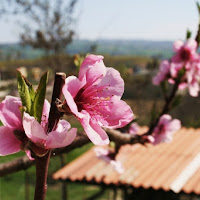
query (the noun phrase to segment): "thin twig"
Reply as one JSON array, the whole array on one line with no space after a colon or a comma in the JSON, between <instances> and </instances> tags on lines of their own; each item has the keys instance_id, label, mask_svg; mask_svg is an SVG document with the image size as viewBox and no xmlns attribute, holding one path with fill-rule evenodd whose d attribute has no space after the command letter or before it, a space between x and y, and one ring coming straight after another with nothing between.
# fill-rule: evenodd
<instances>
[{"instance_id":1,"label":"thin twig","mask_svg":"<svg viewBox=\"0 0 200 200\"><path fill-rule=\"evenodd\" d=\"M45 156L41 157L37 157L35 158L36 168L36 177L35 194L34 199L37 200L45 200L46 193L47 189L47 179L49 162L51 154L51 153L50 149L49 151ZM56 73L55 78L53 91L51 105L48 122L48 129L47 134L56 128L58 122L61 116L60 112L57 110L56 101L56 100L61 98L62 92L62 88L65 82L66 75L64 74L66 73Z\"/></svg>"},{"instance_id":2,"label":"thin twig","mask_svg":"<svg viewBox=\"0 0 200 200\"><path fill-rule=\"evenodd\" d=\"M151 135L154 129L157 125L161 116L169 112L169 111L171 107L171 105L176 94L178 90L178 87L180 83L180 81L178 78L175 83L169 96L166 98L164 107L163 108L159 115L156 119L155 121L151 122L151 124L149 130L146 134L147 135Z\"/></svg>"},{"instance_id":3,"label":"thin twig","mask_svg":"<svg viewBox=\"0 0 200 200\"><path fill-rule=\"evenodd\" d=\"M62 115L58 110L56 104L57 99L60 99L62 94L62 88L65 82L66 75L67 74L59 72L61 73L56 73L55 77L54 86L52 97L51 103L51 107L49 115L48 126L48 133L56 127L59 120Z\"/></svg>"}]
</instances>

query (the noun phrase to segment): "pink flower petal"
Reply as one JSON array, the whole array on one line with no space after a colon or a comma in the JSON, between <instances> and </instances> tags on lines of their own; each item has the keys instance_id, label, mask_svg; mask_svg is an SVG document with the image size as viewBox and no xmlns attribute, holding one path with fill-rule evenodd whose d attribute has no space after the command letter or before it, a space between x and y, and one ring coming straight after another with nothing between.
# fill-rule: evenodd
<instances>
[{"instance_id":1,"label":"pink flower petal","mask_svg":"<svg viewBox=\"0 0 200 200\"><path fill-rule=\"evenodd\" d=\"M131 135L135 135L138 134L139 130L139 127L137 123L135 121L133 124L132 122L129 128L129 132Z\"/></svg>"},{"instance_id":2,"label":"pink flower petal","mask_svg":"<svg viewBox=\"0 0 200 200\"><path fill-rule=\"evenodd\" d=\"M63 93L67 90L71 95L74 98L77 94L80 89L86 84L86 81L85 80L81 81L76 77L74 76L70 76L65 79L65 84L62 91L63 91Z\"/></svg>"},{"instance_id":3,"label":"pink flower petal","mask_svg":"<svg viewBox=\"0 0 200 200\"><path fill-rule=\"evenodd\" d=\"M185 48L188 48L191 52L195 53L197 48L197 44L196 40L192 39L188 39L185 44Z\"/></svg>"},{"instance_id":4,"label":"pink flower petal","mask_svg":"<svg viewBox=\"0 0 200 200\"><path fill-rule=\"evenodd\" d=\"M159 72L156 76L153 77L152 82L154 85L158 85L165 80L166 77L165 74L163 74Z\"/></svg>"},{"instance_id":5,"label":"pink flower petal","mask_svg":"<svg viewBox=\"0 0 200 200\"><path fill-rule=\"evenodd\" d=\"M124 169L121 162L114 160L110 160L110 163L116 171L120 174L124 173L125 170Z\"/></svg>"},{"instance_id":6,"label":"pink flower petal","mask_svg":"<svg viewBox=\"0 0 200 200\"><path fill-rule=\"evenodd\" d=\"M101 113L101 116L94 116L94 118L99 119L100 123L101 121L102 126L109 128L120 128L126 125L132 121L134 117L133 113L129 105L127 105L127 103L122 100L117 99L119 98L113 97L110 102L107 102L103 109L101 107L97 108L96 109L97 112Z\"/></svg>"},{"instance_id":7,"label":"pink flower petal","mask_svg":"<svg viewBox=\"0 0 200 200\"><path fill-rule=\"evenodd\" d=\"M182 41L178 41L174 43L174 49L176 53L172 58L172 61L178 63L184 63L184 66L186 62L190 62L195 60L198 59L199 56L198 55L196 52L197 46L197 42L193 39L188 39L184 44Z\"/></svg>"},{"instance_id":8,"label":"pink flower petal","mask_svg":"<svg viewBox=\"0 0 200 200\"><path fill-rule=\"evenodd\" d=\"M183 41L179 40L178 40L174 42L173 47L174 52L175 52L179 51L184 44Z\"/></svg>"},{"instance_id":9,"label":"pink flower petal","mask_svg":"<svg viewBox=\"0 0 200 200\"><path fill-rule=\"evenodd\" d=\"M172 139L173 134L181 128L181 124L180 120L174 119L173 121L171 116L167 114L163 115L162 115L159 121L157 126L155 127L154 132L152 135L153 136L155 140L154 140L153 144L158 144L162 142L170 142Z\"/></svg>"},{"instance_id":10,"label":"pink flower petal","mask_svg":"<svg viewBox=\"0 0 200 200\"><path fill-rule=\"evenodd\" d=\"M97 157L100 157L105 156L105 158L108 158L109 150L104 148L99 147L95 147L94 150Z\"/></svg>"},{"instance_id":11,"label":"pink flower petal","mask_svg":"<svg viewBox=\"0 0 200 200\"><path fill-rule=\"evenodd\" d=\"M197 97L198 95L199 89L200 91L199 83L197 82L192 82L194 83L190 83L188 86L190 95L194 97Z\"/></svg>"},{"instance_id":12,"label":"pink flower petal","mask_svg":"<svg viewBox=\"0 0 200 200\"><path fill-rule=\"evenodd\" d=\"M148 142L150 143L154 143L155 142L155 138L151 135L143 135L143 139Z\"/></svg>"},{"instance_id":13,"label":"pink flower petal","mask_svg":"<svg viewBox=\"0 0 200 200\"><path fill-rule=\"evenodd\" d=\"M9 96L7 96L4 101L3 100L1 104L0 102L0 119L5 126L9 126L9 127L22 130L22 121L21 114L19 109L22 104L21 103L20 98Z\"/></svg>"},{"instance_id":14,"label":"pink flower petal","mask_svg":"<svg viewBox=\"0 0 200 200\"><path fill-rule=\"evenodd\" d=\"M175 119L171 120L171 121L168 125L168 131L172 132L176 132L177 131L181 128L181 124L180 120L176 119Z\"/></svg>"},{"instance_id":15,"label":"pink flower petal","mask_svg":"<svg viewBox=\"0 0 200 200\"><path fill-rule=\"evenodd\" d=\"M81 119L80 120L81 123L87 135L92 142L96 145L104 145L109 143L109 139L106 132L100 127L98 123L95 123L90 120L91 118L87 112L86 111L82 111L85 115L85 117Z\"/></svg>"},{"instance_id":16,"label":"pink flower petal","mask_svg":"<svg viewBox=\"0 0 200 200\"><path fill-rule=\"evenodd\" d=\"M170 133L164 135L162 134L156 135L154 138L154 142L152 144L156 145L162 143L168 143L172 141L172 136L174 136Z\"/></svg>"},{"instance_id":17,"label":"pink flower petal","mask_svg":"<svg viewBox=\"0 0 200 200\"><path fill-rule=\"evenodd\" d=\"M180 90L184 90L187 86L187 83L183 82L185 83L180 83L178 87Z\"/></svg>"},{"instance_id":18,"label":"pink flower petal","mask_svg":"<svg viewBox=\"0 0 200 200\"><path fill-rule=\"evenodd\" d=\"M165 114L161 116L159 122L159 124L162 124L167 125L169 122L170 120L171 122L172 118L170 115L166 114Z\"/></svg>"},{"instance_id":19,"label":"pink flower petal","mask_svg":"<svg viewBox=\"0 0 200 200\"><path fill-rule=\"evenodd\" d=\"M170 68L170 64L168 60L163 60L160 65L160 70L164 75L165 73L165 75L169 73Z\"/></svg>"},{"instance_id":20,"label":"pink flower petal","mask_svg":"<svg viewBox=\"0 0 200 200\"><path fill-rule=\"evenodd\" d=\"M76 115L77 117L82 118L83 116L79 111L78 113L78 109L76 104L74 100L74 97L77 93L81 86L81 83L78 78L75 77L71 78L73 77L68 77L66 80L65 84L62 90L64 96L66 100L67 104L69 107L72 113Z\"/></svg>"},{"instance_id":21,"label":"pink flower petal","mask_svg":"<svg viewBox=\"0 0 200 200\"><path fill-rule=\"evenodd\" d=\"M50 106L49 102L45 99L44 103L42 116L41 121L41 126L44 128L46 128L46 126L48 122L50 107Z\"/></svg>"},{"instance_id":22,"label":"pink flower petal","mask_svg":"<svg viewBox=\"0 0 200 200\"><path fill-rule=\"evenodd\" d=\"M26 150L25 152L27 156L30 160L34 160L34 159L31 155L31 151L30 150Z\"/></svg>"},{"instance_id":23,"label":"pink flower petal","mask_svg":"<svg viewBox=\"0 0 200 200\"><path fill-rule=\"evenodd\" d=\"M68 121L64 120L59 120L59 122L56 129L57 132L61 132L69 130L71 127L71 125Z\"/></svg>"},{"instance_id":24,"label":"pink flower petal","mask_svg":"<svg viewBox=\"0 0 200 200\"><path fill-rule=\"evenodd\" d=\"M170 69L170 73L173 78L176 78L178 74L178 73L183 67L183 65L179 63L171 63Z\"/></svg>"},{"instance_id":25,"label":"pink flower petal","mask_svg":"<svg viewBox=\"0 0 200 200\"><path fill-rule=\"evenodd\" d=\"M169 61L165 60L163 60L160 65L158 74L157 75L153 77L152 81L154 85L158 85L162 82L166 80L167 80L168 77L170 73L170 65Z\"/></svg>"},{"instance_id":26,"label":"pink flower petal","mask_svg":"<svg viewBox=\"0 0 200 200\"><path fill-rule=\"evenodd\" d=\"M111 165L117 172L121 174L122 173L124 173L124 169L120 161L114 160L109 157L109 151L107 149L99 148L101 147L98 147L94 148L94 150L96 154L97 157L103 160L107 163Z\"/></svg>"},{"instance_id":27,"label":"pink flower petal","mask_svg":"<svg viewBox=\"0 0 200 200\"><path fill-rule=\"evenodd\" d=\"M19 151L20 151L21 142L15 137L14 133L14 129L13 129L5 126L1 126L3 127L0 127L0 156L3 156L15 153Z\"/></svg>"},{"instance_id":28,"label":"pink flower petal","mask_svg":"<svg viewBox=\"0 0 200 200\"><path fill-rule=\"evenodd\" d=\"M102 74L105 75L106 71L106 69L102 60L103 60L104 57L102 56L92 55L87 56L82 63L80 68L79 75L79 79L82 80L85 76L88 83L88 81L90 82L94 80ZM90 70L91 74L86 72L91 68L95 68ZM97 73L95 73L95 69L97 70Z\"/></svg>"},{"instance_id":29,"label":"pink flower petal","mask_svg":"<svg viewBox=\"0 0 200 200\"><path fill-rule=\"evenodd\" d=\"M105 76L102 80L98 85L96 88L104 88L102 92L98 94L97 95L97 96L106 97L112 96L114 95L116 96L120 99L124 92L124 82L119 72L113 68L107 68L106 74Z\"/></svg>"},{"instance_id":30,"label":"pink flower petal","mask_svg":"<svg viewBox=\"0 0 200 200\"><path fill-rule=\"evenodd\" d=\"M50 108L50 104L45 98L43 109L43 113L42 113L45 118L45 122L47 123L48 121Z\"/></svg>"},{"instance_id":31,"label":"pink flower petal","mask_svg":"<svg viewBox=\"0 0 200 200\"><path fill-rule=\"evenodd\" d=\"M45 142L47 138L47 134L45 134L44 130L40 124L38 123L36 119L28 114L29 113L24 112L23 121L23 125L25 132L25 133L30 140L35 143L42 143L40 144L44 143L44 140Z\"/></svg>"},{"instance_id":32,"label":"pink flower petal","mask_svg":"<svg viewBox=\"0 0 200 200\"><path fill-rule=\"evenodd\" d=\"M48 134L48 137L46 143L46 148L50 149L55 148L59 148L67 146L71 144L74 140L76 136L77 130L76 128L72 128L69 132L68 129L68 127L66 131L63 127L63 132L53 131Z\"/></svg>"},{"instance_id":33,"label":"pink flower petal","mask_svg":"<svg viewBox=\"0 0 200 200\"><path fill-rule=\"evenodd\" d=\"M66 84L63 88L63 94L66 100L67 104L69 107L71 112L79 118L83 118L85 116L78 111L78 109L77 105L74 100L74 99L71 94L66 88Z\"/></svg>"}]
</instances>

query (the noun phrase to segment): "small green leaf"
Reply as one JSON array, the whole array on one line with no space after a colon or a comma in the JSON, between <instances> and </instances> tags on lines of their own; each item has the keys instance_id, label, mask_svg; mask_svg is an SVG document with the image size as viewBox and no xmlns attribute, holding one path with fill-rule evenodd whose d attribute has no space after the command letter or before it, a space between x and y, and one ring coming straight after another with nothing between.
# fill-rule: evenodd
<instances>
[{"instance_id":1,"label":"small green leaf","mask_svg":"<svg viewBox=\"0 0 200 200\"><path fill-rule=\"evenodd\" d=\"M31 90L33 90L31 85L26 79L20 72L20 71L17 70L17 77L18 89L19 93L22 103L23 106L26 107L28 113L30 113L31 109L32 101L31 102L32 98L30 97L32 96L34 91ZM30 92L31 94L30 96Z\"/></svg>"},{"instance_id":2,"label":"small green leaf","mask_svg":"<svg viewBox=\"0 0 200 200\"><path fill-rule=\"evenodd\" d=\"M43 109L44 101L45 100L46 88L48 77L48 72L47 72L45 73L44 73L40 80L40 82L35 95L35 98L33 106L33 110L34 116L40 124L41 121Z\"/></svg>"},{"instance_id":3,"label":"small green leaf","mask_svg":"<svg viewBox=\"0 0 200 200\"><path fill-rule=\"evenodd\" d=\"M31 83L24 77L24 81L25 81L28 87L31 100L31 109L29 113L32 117L34 114L33 106L35 98L35 92Z\"/></svg>"},{"instance_id":4,"label":"small green leaf","mask_svg":"<svg viewBox=\"0 0 200 200\"><path fill-rule=\"evenodd\" d=\"M181 103L182 95L177 95L174 99L171 105L171 108L173 108L177 106Z\"/></svg>"},{"instance_id":5,"label":"small green leaf","mask_svg":"<svg viewBox=\"0 0 200 200\"><path fill-rule=\"evenodd\" d=\"M178 80L182 80L181 79L185 74L186 70L184 66L183 68L179 70L178 75Z\"/></svg>"},{"instance_id":6,"label":"small green leaf","mask_svg":"<svg viewBox=\"0 0 200 200\"><path fill-rule=\"evenodd\" d=\"M196 2L197 7L199 14L200 12L200 6L199 2Z\"/></svg>"},{"instance_id":7,"label":"small green leaf","mask_svg":"<svg viewBox=\"0 0 200 200\"><path fill-rule=\"evenodd\" d=\"M24 112L26 112L26 107L21 106L20 108L19 106L19 109L21 113L22 119L23 117Z\"/></svg>"},{"instance_id":8,"label":"small green leaf","mask_svg":"<svg viewBox=\"0 0 200 200\"><path fill-rule=\"evenodd\" d=\"M192 34L192 32L188 29L186 33L186 39L187 39L191 38Z\"/></svg>"},{"instance_id":9,"label":"small green leaf","mask_svg":"<svg viewBox=\"0 0 200 200\"><path fill-rule=\"evenodd\" d=\"M196 3L197 7L199 16L199 22L198 27L197 34L195 38L196 41L199 47L200 39L200 4L198 2Z\"/></svg>"},{"instance_id":10,"label":"small green leaf","mask_svg":"<svg viewBox=\"0 0 200 200\"><path fill-rule=\"evenodd\" d=\"M35 98L35 92L31 83L24 77L24 79L28 87L30 96L31 98L32 103L33 102Z\"/></svg>"}]
</instances>

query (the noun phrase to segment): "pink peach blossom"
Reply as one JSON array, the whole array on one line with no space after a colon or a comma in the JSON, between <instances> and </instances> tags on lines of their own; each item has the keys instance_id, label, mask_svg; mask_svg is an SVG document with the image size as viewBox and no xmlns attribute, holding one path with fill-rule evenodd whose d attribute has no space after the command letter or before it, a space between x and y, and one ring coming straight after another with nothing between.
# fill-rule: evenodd
<instances>
[{"instance_id":1,"label":"pink peach blossom","mask_svg":"<svg viewBox=\"0 0 200 200\"><path fill-rule=\"evenodd\" d=\"M60 120L55 130L52 131L47 134L48 117L49 111L48 107L50 107L48 102L48 105L44 106L42 123L41 124L33 117L28 114L29 113L24 112L23 119L23 125L26 136L34 143L38 146L45 149L49 149L58 148L62 147L67 146L72 143L76 136L77 129L73 127L70 131L71 126L68 122L64 120Z\"/></svg>"},{"instance_id":2,"label":"pink peach blossom","mask_svg":"<svg viewBox=\"0 0 200 200\"><path fill-rule=\"evenodd\" d=\"M66 146L72 142L76 135L76 129L71 129L69 132L70 125L67 121L61 120L56 129L57 130L50 132L47 136L46 132L49 112L50 107L49 103L45 100L41 125L37 122L35 118L24 112L23 123L21 113L19 109L22 105L20 98L9 96L7 96L4 101L0 104L0 119L4 126L0 126L0 156L12 154L24 149L27 155L31 159L31 155L27 145L29 139L34 143L39 146L45 148L54 148Z\"/></svg>"},{"instance_id":3,"label":"pink peach blossom","mask_svg":"<svg viewBox=\"0 0 200 200\"><path fill-rule=\"evenodd\" d=\"M4 126L0 127L0 155L2 156L15 153L21 150L25 150L25 151L27 155L31 160L31 155L30 150L26 149L27 148L28 140L24 132L24 129L22 121L22 117L21 115L20 108L22 105L20 98L9 96L7 96L4 101L3 100L1 104L0 102L0 119L2 122ZM50 107L49 103L45 99L43 111L42 122L41 124L46 124L48 120L49 111ZM40 132L38 132L39 136Z\"/></svg>"},{"instance_id":4,"label":"pink peach blossom","mask_svg":"<svg viewBox=\"0 0 200 200\"><path fill-rule=\"evenodd\" d=\"M143 138L144 142L149 143L154 143L155 142L155 138L151 135L142 135L142 140Z\"/></svg>"},{"instance_id":5,"label":"pink peach blossom","mask_svg":"<svg viewBox=\"0 0 200 200\"><path fill-rule=\"evenodd\" d=\"M200 62L198 63L194 62L196 63L192 63L192 64L188 70L186 72L185 77L189 91L190 95L194 97L197 97L200 90L199 81L200 83Z\"/></svg>"},{"instance_id":6,"label":"pink peach blossom","mask_svg":"<svg viewBox=\"0 0 200 200\"><path fill-rule=\"evenodd\" d=\"M131 135L135 135L139 132L139 128L138 124L134 122L133 124L132 122L129 128L129 131L128 131Z\"/></svg>"},{"instance_id":7,"label":"pink peach blossom","mask_svg":"<svg viewBox=\"0 0 200 200\"><path fill-rule=\"evenodd\" d=\"M197 52L197 43L194 39L190 39L185 42L185 43L181 41L176 41L174 44L174 50L176 54L172 57L172 62L170 71L173 78L177 78L178 76L179 71L184 68L185 72L185 76L183 76L181 82L179 86L179 89L183 89L186 87L188 87L190 95L196 97L194 96L198 96L198 93L200 89L199 85L200 75L200 58Z\"/></svg>"},{"instance_id":8,"label":"pink peach blossom","mask_svg":"<svg viewBox=\"0 0 200 200\"><path fill-rule=\"evenodd\" d=\"M22 142L15 137L14 131L23 131L22 121L21 114L19 109L22 104L20 98L9 96L7 96L0 104L0 119L4 126L0 126L0 156L4 156L10 154L16 153L16 152L20 151Z\"/></svg>"},{"instance_id":9,"label":"pink peach blossom","mask_svg":"<svg viewBox=\"0 0 200 200\"><path fill-rule=\"evenodd\" d=\"M124 82L120 75L118 71L112 68L106 68L103 62L103 56L89 55L85 59L81 65L79 73L79 78L74 76L70 76L66 79L65 84L62 91L64 95L70 112L74 114L80 121L86 133L91 141L95 144L101 145L109 143L109 139L105 131L100 127L113 128L119 128L124 126L130 122L133 118L133 114L130 107L123 101L121 99L122 95L124 91Z\"/></svg>"},{"instance_id":10,"label":"pink peach blossom","mask_svg":"<svg viewBox=\"0 0 200 200\"><path fill-rule=\"evenodd\" d=\"M138 136L140 135L141 137L141 141L145 143L154 143L154 137L151 135L146 135L144 134L142 135L138 134L139 132L140 127L139 126L136 122L132 122L134 123L130 123L132 124L130 125L128 133L131 135L135 136L138 135Z\"/></svg>"},{"instance_id":11,"label":"pink peach blossom","mask_svg":"<svg viewBox=\"0 0 200 200\"><path fill-rule=\"evenodd\" d=\"M198 92L200 91L199 83L200 79L200 60L196 60L192 62L188 62L188 63L184 65L180 63L171 63L171 67L170 70L172 78L168 81L172 84L176 83L175 82L173 79L177 78L178 76L179 71L184 68L185 69L185 73L183 77L182 76L181 81L179 85L179 89L182 90L188 87L190 95L194 97L198 96Z\"/></svg>"},{"instance_id":12,"label":"pink peach blossom","mask_svg":"<svg viewBox=\"0 0 200 200\"><path fill-rule=\"evenodd\" d=\"M173 61L170 65L170 74L173 80L174 79L178 77L178 75L179 71L184 68L184 65L181 63L173 63Z\"/></svg>"},{"instance_id":13,"label":"pink peach blossom","mask_svg":"<svg viewBox=\"0 0 200 200\"><path fill-rule=\"evenodd\" d=\"M159 121L157 126L154 129L152 136L154 137L154 141L153 144L158 144L162 142L170 142L172 139L173 134L181 128L181 124L180 120L176 119L173 119L172 121L172 117L170 115L166 114L164 115L162 115Z\"/></svg>"},{"instance_id":14,"label":"pink peach blossom","mask_svg":"<svg viewBox=\"0 0 200 200\"><path fill-rule=\"evenodd\" d=\"M198 58L198 55L196 51L197 49L197 42L193 39L188 39L184 44L184 42L179 40L174 43L174 47L173 48L175 53L176 53L172 58L172 62L178 63L182 62L185 63L190 62Z\"/></svg>"},{"instance_id":15,"label":"pink peach blossom","mask_svg":"<svg viewBox=\"0 0 200 200\"><path fill-rule=\"evenodd\" d=\"M94 150L96 154L96 156L100 159L104 160L104 161L112 166L117 172L121 174L124 173L124 169L120 161L115 160L110 157L109 155L111 152L107 149L102 148L98 147L97 147L95 148L94 149Z\"/></svg>"},{"instance_id":16,"label":"pink peach blossom","mask_svg":"<svg viewBox=\"0 0 200 200\"><path fill-rule=\"evenodd\" d=\"M166 80L170 83L174 85L176 81L180 81L178 87L181 91L187 87L189 90L190 95L195 97L198 96L198 92L200 91L199 80L200 82L200 57L198 53L197 52L197 43L194 39L190 39L185 42L179 40L174 43L174 49L175 55L172 57L170 62L169 62L165 60L163 61L160 66L160 70L157 75L153 78L153 84L155 85L159 85L162 81Z\"/></svg>"},{"instance_id":17,"label":"pink peach blossom","mask_svg":"<svg viewBox=\"0 0 200 200\"><path fill-rule=\"evenodd\" d=\"M170 65L169 61L165 60L161 62L159 71L157 75L153 77L153 81L152 79L154 85L158 85L162 82L168 79L170 74Z\"/></svg>"}]
</instances>

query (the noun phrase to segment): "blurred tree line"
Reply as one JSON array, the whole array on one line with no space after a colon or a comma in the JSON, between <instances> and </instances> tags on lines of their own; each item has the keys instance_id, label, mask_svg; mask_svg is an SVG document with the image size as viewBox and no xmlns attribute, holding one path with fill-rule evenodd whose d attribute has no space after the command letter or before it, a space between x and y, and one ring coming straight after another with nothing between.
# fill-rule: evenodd
<instances>
[{"instance_id":1,"label":"blurred tree line","mask_svg":"<svg viewBox=\"0 0 200 200\"><path fill-rule=\"evenodd\" d=\"M45 50L46 54L50 52L57 54L63 53L65 50L67 45L71 43L74 37L75 33L73 26L76 20L74 16L75 8L79 0L16 0L0 0L0 17L4 16L11 15L20 17L20 23L22 30L20 37L21 45L31 45L32 47Z\"/></svg>"}]
</instances>

